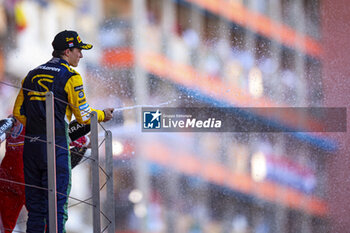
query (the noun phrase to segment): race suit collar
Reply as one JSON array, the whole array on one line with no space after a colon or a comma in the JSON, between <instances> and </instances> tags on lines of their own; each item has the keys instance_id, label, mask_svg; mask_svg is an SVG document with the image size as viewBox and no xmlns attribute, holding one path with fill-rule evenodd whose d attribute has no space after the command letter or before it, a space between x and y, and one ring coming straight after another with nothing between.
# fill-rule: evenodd
<instances>
[{"instance_id":1,"label":"race suit collar","mask_svg":"<svg viewBox=\"0 0 350 233\"><path fill-rule=\"evenodd\" d=\"M48 62L50 63L59 64L63 63L69 66L69 63L65 60L61 58L58 58L54 57Z\"/></svg>"}]
</instances>

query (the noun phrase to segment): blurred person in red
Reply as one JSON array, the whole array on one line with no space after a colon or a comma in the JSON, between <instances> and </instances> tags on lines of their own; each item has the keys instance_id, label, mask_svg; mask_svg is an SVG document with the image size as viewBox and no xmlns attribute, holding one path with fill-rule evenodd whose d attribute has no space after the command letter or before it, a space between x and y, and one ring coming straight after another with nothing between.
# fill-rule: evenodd
<instances>
[{"instance_id":1,"label":"blurred person in red","mask_svg":"<svg viewBox=\"0 0 350 233\"><path fill-rule=\"evenodd\" d=\"M23 163L23 150L25 130L23 126L19 121L15 121L14 125L11 130L6 136L6 150L5 155L1 163L0 168L0 214L3 226L6 233L12 232L12 230L15 226L20 212L22 208L25 203L25 188L24 184ZM10 180L8 182L4 180Z\"/></svg>"},{"instance_id":2,"label":"blurred person in red","mask_svg":"<svg viewBox=\"0 0 350 233\"><path fill-rule=\"evenodd\" d=\"M1 163L0 168L0 218L3 228L0 228L0 232L11 233L15 227L19 214L25 203L25 192L23 166L23 150L25 135L25 127L19 121L15 120L11 129L6 134L6 150L5 155ZM73 121L70 125L70 138L74 140L77 136L78 139L70 143L71 162L72 168L79 164L85 153L90 142L89 137L85 135L81 137L80 136L88 132L90 128L87 126L76 127L77 122Z\"/></svg>"}]
</instances>

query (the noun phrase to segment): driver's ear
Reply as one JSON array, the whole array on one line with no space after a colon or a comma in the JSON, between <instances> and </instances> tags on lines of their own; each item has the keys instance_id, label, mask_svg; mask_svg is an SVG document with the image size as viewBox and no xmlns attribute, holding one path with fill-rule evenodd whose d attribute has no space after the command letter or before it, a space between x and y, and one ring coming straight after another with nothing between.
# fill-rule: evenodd
<instances>
[{"instance_id":1,"label":"driver's ear","mask_svg":"<svg viewBox=\"0 0 350 233\"><path fill-rule=\"evenodd\" d=\"M67 56L69 55L70 51L70 49L66 49L65 51L64 49L64 55Z\"/></svg>"}]
</instances>

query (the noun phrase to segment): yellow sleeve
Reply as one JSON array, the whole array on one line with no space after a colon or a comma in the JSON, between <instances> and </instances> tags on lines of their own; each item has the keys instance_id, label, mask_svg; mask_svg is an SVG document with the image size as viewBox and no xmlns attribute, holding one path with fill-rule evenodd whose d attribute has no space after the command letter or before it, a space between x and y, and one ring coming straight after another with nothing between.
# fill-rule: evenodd
<instances>
[{"instance_id":1,"label":"yellow sleeve","mask_svg":"<svg viewBox=\"0 0 350 233\"><path fill-rule=\"evenodd\" d=\"M24 98L23 89L21 88L17 96L14 106L13 112L13 116L18 120L25 126L26 124L26 118L23 106ZM24 78L21 85L23 86Z\"/></svg>"},{"instance_id":2,"label":"yellow sleeve","mask_svg":"<svg viewBox=\"0 0 350 233\"><path fill-rule=\"evenodd\" d=\"M71 120L71 116L73 112L77 121L82 124L90 124L90 114L92 111L96 111L98 120L100 122L104 120L105 116L104 112L101 110L92 109L88 103L87 104L85 93L83 88L83 84L81 76L77 74L71 77L68 81L65 86L65 90L68 96L68 101L70 104L67 108L66 114L69 121Z\"/></svg>"}]
</instances>

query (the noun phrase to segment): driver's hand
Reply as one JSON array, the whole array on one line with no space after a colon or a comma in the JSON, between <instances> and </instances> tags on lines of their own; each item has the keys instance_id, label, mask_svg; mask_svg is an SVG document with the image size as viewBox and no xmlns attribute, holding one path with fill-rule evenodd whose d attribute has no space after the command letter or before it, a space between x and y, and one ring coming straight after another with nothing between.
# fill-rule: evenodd
<instances>
[{"instance_id":1,"label":"driver's hand","mask_svg":"<svg viewBox=\"0 0 350 233\"><path fill-rule=\"evenodd\" d=\"M107 108L102 111L105 113L105 120L104 118L103 122L106 122L112 119L113 118L113 114L114 108Z\"/></svg>"}]
</instances>

